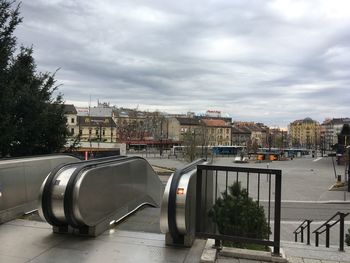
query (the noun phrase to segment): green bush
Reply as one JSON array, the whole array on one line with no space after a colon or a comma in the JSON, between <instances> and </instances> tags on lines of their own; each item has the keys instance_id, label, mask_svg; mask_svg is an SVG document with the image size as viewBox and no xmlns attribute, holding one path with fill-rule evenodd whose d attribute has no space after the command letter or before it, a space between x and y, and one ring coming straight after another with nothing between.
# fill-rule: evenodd
<instances>
[{"instance_id":1,"label":"green bush","mask_svg":"<svg viewBox=\"0 0 350 263\"><path fill-rule=\"evenodd\" d=\"M346 233L345 241L348 246L350 246L350 227L348 230L348 233Z\"/></svg>"},{"instance_id":2,"label":"green bush","mask_svg":"<svg viewBox=\"0 0 350 263\"><path fill-rule=\"evenodd\" d=\"M220 233L225 235L251 238L268 239L270 233L270 228L266 219L264 209L258 205L258 203L248 196L248 193L246 189L242 188L240 182L237 182L230 186L229 187L229 194L225 191L223 192L221 197L217 200L215 204L209 212L209 215L217 225ZM230 242L224 241L222 245L243 248L256 248L257 246L235 242Z\"/></svg>"}]
</instances>

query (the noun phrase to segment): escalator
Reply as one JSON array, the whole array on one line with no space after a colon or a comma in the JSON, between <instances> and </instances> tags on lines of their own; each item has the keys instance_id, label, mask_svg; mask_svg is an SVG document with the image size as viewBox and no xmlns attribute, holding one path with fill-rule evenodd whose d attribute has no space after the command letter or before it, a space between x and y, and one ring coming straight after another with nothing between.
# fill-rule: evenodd
<instances>
[{"instance_id":1,"label":"escalator","mask_svg":"<svg viewBox=\"0 0 350 263\"><path fill-rule=\"evenodd\" d=\"M163 186L158 176L148 162L144 159L140 157L134 157L116 156L81 162L72 163L56 167L47 177L41 187L39 199L39 212L40 216L53 226L54 232L63 233L77 233L81 235L96 236L100 234L109 228L111 223L121 219L144 205L159 206L161 198Z\"/></svg>"},{"instance_id":2,"label":"escalator","mask_svg":"<svg viewBox=\"0 0 350 263\"><path fill-rule=\"evenodd\" d=\"M164 194L162 199L160 223L161 232L166 235L166 245L177 245L190 247L194 241L195 237L196 219L196 197L197 177L197 165L208 163L203 159L199 159L176 171L169 179L164 191ZM212 185L208 180L208 185ZM207 202L213 200L206 200Z\"/></svg>"}]
</instances>

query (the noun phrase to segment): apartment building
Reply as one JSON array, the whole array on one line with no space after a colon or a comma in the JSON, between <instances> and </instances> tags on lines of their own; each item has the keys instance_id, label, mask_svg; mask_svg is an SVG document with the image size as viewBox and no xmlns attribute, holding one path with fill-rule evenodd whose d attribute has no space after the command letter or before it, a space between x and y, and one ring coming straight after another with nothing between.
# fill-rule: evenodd
<instances>
[{"instance_id":1,"label":"apartment building","mask_svg":"<svg viewBox=\"0 0 350 263\"><path fill-rule=\"evenodd\" d=\"M86 116L78 116L78 124L80 137L81 141L85 141L106 142L117 142L116 135L116 125L112 117L108 117Z\"/></svg>"},{"instance_id":2,"label":"apartment building","mask_svg":"<svg viewBox=\"0 0 350 263\"><path fill-rule=\"evenodd\" d=\"M300 147L309 149L318 147L320 140L320 124L316 121L308 117L302 120L296 120L289 125L290 142L293 147Z\"/></svg>"},{"instance_id":3,"label":"apartment building","mask_svg":"<svg viewBox=\"0 0 350 263\"><path fill-rule=\"evenodd\" d=\"M350 124L350 118L335 118L331 119L327 119L322 123L320 128L321 140L321 145L323 149L328 150L332 150L334 145L338 143L338 135L340 134L344 124Z\"/></svg>"},{"instance_id":4,"label":"apartment building","mask_svg":"<svg viewBox=\"0 0 350 263\"><path fill-rule=\"evenodd\" d=\"M221 119L202 119L203 124L205 125L207 141L208 141L208 145L211 146L220 145L227 146L231 145L231 128L232 128L230 124Z\"/></svg>"},{"instance_id":5,"label":"apartment building","mask_svg":"<svg viewBox=\"0 0 350 263\"><path fill-rule=\"evenodd\" d=\"M72 137L76 136L79 132L77 120L77 112L75 107L71 104L65 104L63 107L65 117L66 117L67 124L67 128L69 132L69 136Z\"/></svg>"}]
</instances>

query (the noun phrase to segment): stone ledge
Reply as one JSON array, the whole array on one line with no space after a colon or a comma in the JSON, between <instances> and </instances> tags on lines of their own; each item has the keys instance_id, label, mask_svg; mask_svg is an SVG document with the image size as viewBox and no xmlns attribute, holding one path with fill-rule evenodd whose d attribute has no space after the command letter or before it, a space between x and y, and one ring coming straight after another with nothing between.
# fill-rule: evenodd
<instances>
[{"instance_id":1,"label":"stone ledge","mask_svg":"<svg viewBox=\"0 0 350 263\"><path fill-rule=\"evenodd\" d=\"M227 247L223 247L219 254L221 256L225 257L229 257L241 259L247 259L261 261L279 263L289 263L285 255L283 250L281 248L281 256L275 256L270 252L261 251L245 249L233 248ZM203 250L200 262L203 263L215 263L217 256L217 250L213 246L215 242L213 239L208 239L205 246L204 250Z\"/></svg>"},{"instance_id":2,"label":"stone ledge","mask_svg":"<svg viewBox=\"0 0 350 263\"><path fill-rule=\"evenodd\" d=\"M281 256L276 256L269 252L255 250L243 249L226 247L222 247L224 248L219 252L221 256L228 257L230 257L242 259L247 259L261 261L271 262L282 263L286 263L288 262L281 248Z\"/></svg>"},{"instance_id":3,"label":"stone ledge","mask_svg":"<svg viewBox=\"0 0 350 263\"><path fill-rule=\"evenodd\" d=\"M215 243L216 242L212 239L208 239L206 243L205 247L202 253L200 260L201 263L214 263L216 260L217 255L217 251L213 246Z\"/></svg>"}]
</instances>

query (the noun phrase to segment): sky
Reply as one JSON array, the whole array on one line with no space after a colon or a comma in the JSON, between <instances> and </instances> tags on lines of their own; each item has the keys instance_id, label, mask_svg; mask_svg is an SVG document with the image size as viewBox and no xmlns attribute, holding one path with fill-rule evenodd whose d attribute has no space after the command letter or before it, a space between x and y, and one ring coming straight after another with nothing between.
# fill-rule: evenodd
<instances>
[{"instance_id":1,"label":"sky","mask_svg":"<svg viewBox=\"0 0 350 263\"><path fill-rule=\"evenodd\" d=\"M173 113L185 113L189 111L200 113L210 110L218 110L236 120L263 122L270 126L285 127L294 120L309 117L321 122L326 118L339 117L350 117L350 1L346 0L282 0L179 0L173 1L125 0L22 0L21 11L24 20L15 33L19 44L33 46L38 72L56 72L57 84L67 103L83 106L96 105L97 100L121 107L137 108L141 110L158 110Z\"/></svg>"}]
</instances>

